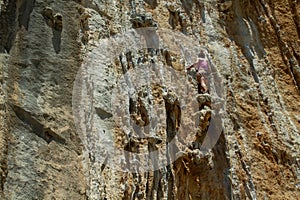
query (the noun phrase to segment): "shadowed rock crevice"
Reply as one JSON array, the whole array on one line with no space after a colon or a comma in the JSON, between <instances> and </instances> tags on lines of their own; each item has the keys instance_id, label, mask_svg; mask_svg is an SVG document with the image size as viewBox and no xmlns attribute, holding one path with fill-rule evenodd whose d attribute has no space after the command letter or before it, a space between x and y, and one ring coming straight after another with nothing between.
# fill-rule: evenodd
<instances>
[{"instance_id":1,"label":"shadowed rock crevice","mask_svg":"<svg viewBox=\"0 0 300 200\"><path fill-rule=\"evenodd\" d=\"M194 3L194 0L181 0L182 6L185 11L189 16L191 11L192 11Z\"/></svg>"},{"instance_id":2,"label":"shadowed rock crevice","mask_svg":"<svg viewBox=\"0 0 300 200\"><path fill-rule=\"evenodd\" d=\"M11 48L14 43L14 42L16 35L17 30L16 21L17 16L16 15L17 6L15 1L9 0L11 1L7 1L1 6L0 23L0 51L1 53L5 53L5 52L9 53Z\"/></svg>"},{"instance_id":3,"label":"shadowed rock crevice","mask_svg":"<svg viewBox=\"0 0 300 200\"><path fill-rule=\"evenodd\" d=\"M133 28L137 28L150 27L157 27L157 23L154 21L152 16L148 14L132 14L130 20L132 24Z\"/></svg>"},{"instance_id":4,"label":"shadowed rock crevice","mask_svg":"<svg viewBox=\"0 0 300 200\"><path fill-rule=\"evenodd\" d=\"M169 91L164 97L165 102L166 114L167 115L166 117L167 131L166 129L167 135L167 143L169 143L175 136L180 126L181 116L181 110L179 101L175 94L173 92Z\"/></svg>"},{"instance_id":5,"label":"shadowed rock crevice","mask_svg":"<svg viewBox=\"0 0 300 200\"><path fill-rule=\"evenodd\" d=\"M172 58L169 51L167 50L161 50L161 54L163 55L165 59L163 60L165 60L167 65L170 66L172 66Z\"/></svg>"},{"instance_id":6,"label":"shadowed rock crevice","mask_svg":"<svg viewBox=\"0 0 300 200\"><path fill-rule=\"evenodd\" d=\"M143 0L149 5L150 5L151 8L154 9L158 6L158 2L157 1L159 0Z\"/></svg>"},{"instance_id":7,"label":"shadowed rock crevice","mask_svg":"<svg viewBox=\"0 0 300 200\"><path fill-rule=\"evenodd\" d=\"M33 132L34 133L39 137L43 139L48 143L50 143L52 140L61 144L65 144L66 142L66 140L64 138L53 131L48 127L44 127L46 126L40 122L34 117L33 113L31 113L18 106L14 105L12 105L12 108L18 118L24 123L30 127Z\"/></svg>"},{"instance_id":8,"label":"shadowed rock crevice","mask_svg":"<svg viewBox=\"0 0 300 200\"><path fill-rule=\"evenodd\" d=\"M52 9L50 7L46 7L43 11L42 14L44 18L47 25L51 28L52 28L52 35L53 33L52 41L53 47L55 51L58 54L60 52L61 46L61 35L63 27L63 18L61 14L59 13L54 14Z\"/></svg>"},{"instance_id":9,"label":"shadowed rock crevice","mask_svg":"<svg viewBox=\"0 0 300 200\"><path fill-rule=\"evenodd\" d=\"M23 26L27 31L28 29L30 18L30 16L34 8L35 2L35 0L26 0L16 1L10 0L8 1L4 1L3 6L2 8L1 6L0 25L0 52L6 53L5 52L9 53L15 40L16 35L19 28Z\"/></svg>"},{"instance_id":10,"label":"shadowed rock crevice","mask_svg":"<svg viewBox=\"0 0 300 200\"><path fill-rule=\"evenodd\" d=\"M23 0L23 1L19 8L19 15L18 19L19 23L19 26L24 26L27 31L30 19L30 15L32 12L34 8L35 2L35 0Z\"/></svg>"},{"instance_id":11,"label":"shadowed rock crevice","mask_svg":"<svg viewBox=\"0 0 300 200\"><path fill-rule=\"evenodd\" d=\"M53 30L52 28L53 33L52 44L53 42L53 47L56 53L58 54L60 52L61 48L61 41L62 25L62 16L58 14L54 16L55 20L55 24Z\"/></svg>"},{"instance_id":12,"label":"shadowed rock crevice","mask_svg":"<svg viewBox=\"0 0 300 200\"><path fill-rule=\"evenodd\" d=\"M167 92L163 97L165 105L166 113L166 126L167 124L166 133L167 133L166 142L167 145L172 141L177 134L180 126L181 120L181 112L180 103L176 94L171 91L167 91ZM174 191L175 187L175 175L172 169L174 167L172 163L175 159L175 157L174 157L179 150L178 147L172 145L168 145L166 151L167 161L168 165L166 167L166 172L167 190L168 199L173 200L178 195L178 191L177 190L176 195ZM166 60L168 60L167 57Z\"/></svg>"},{"instance_id":13,"label":"shadowed rock crevice","mask_svg":"<svg viewBox=\"0 0 300 200\"><path fill-rule=\"evenodd\" d=\"M169 9L169 23L173 29L177 29L175 28L179 25L180 26L180 30L182 33L186 33L187 31L187 25L186 20L187 20L184 14L179 10L177 10Z\"/></svg>"},{"instance_id":14,"label":"shadowed rock crevice","mask_svg":"<svg viewBox=\"0 0 300 200\"><path fill-rule=\"evenodd\" d=\"M111 118L113 115L105 110L101 108L95 108L97 114L102 120Z\"/></svg>"}]
</instances>

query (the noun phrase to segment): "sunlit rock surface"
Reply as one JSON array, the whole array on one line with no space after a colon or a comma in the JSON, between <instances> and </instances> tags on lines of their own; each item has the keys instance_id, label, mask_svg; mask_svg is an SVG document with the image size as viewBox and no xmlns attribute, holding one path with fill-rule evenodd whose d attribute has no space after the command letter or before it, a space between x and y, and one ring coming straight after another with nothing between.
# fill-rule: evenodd
<instances>
[{"instance_id":1,"label":"sunlit rock surface","mask_svg":"<svg viewBox=\"0 0 300 200\"><path fill-rule=\"evenodd\" d=\"M1 0L0 29L0 199L201 199L300 199L300 95L300 47L300 2L296 0L243 0L225 1L179 0L175 1L141 0L108 1L92 0L73 1L25 0ZM210 64L210 73L208 77L209 93L201 94L195 69L185 70L196 62L200 48L205 51ZM162 35L135 30L127 39L121 36L133 29L147 30L149 26L154 30L168 30ZM132 44L130 38L140 42L140 36L152 36L141 41L142 47L149 47L140 49ZM128 85L143 83L136 91L121 87L122 81ZM141 169L139 163L149 163L150 170ZM110 153L113 148L121 150L118 155ZM213 141L217 137L216 143L212 149L207 148ZM186 48L187 54L182 53L179 47ZM152 82L143 81L152 76ZM210 132L220 134L208 137ZM125 42L118 48L119 40Z\"/></svg>"}]
</instances>

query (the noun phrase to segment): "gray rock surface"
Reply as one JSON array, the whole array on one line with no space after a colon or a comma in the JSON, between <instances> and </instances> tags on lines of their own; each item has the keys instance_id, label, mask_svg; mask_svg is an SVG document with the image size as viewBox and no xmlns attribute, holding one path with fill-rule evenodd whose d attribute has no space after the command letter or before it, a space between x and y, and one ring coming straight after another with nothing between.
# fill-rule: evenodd
<instances>
[{"instance_id":1,"label":"gray rock surface","mask_svg":"<svg viewBox=\"0 0 300 200\"><path fill-rule=\"evenodd\" d=\"M0 0L0 199L213 199L300 199L300 112L300 70L299 66L300 54L300 30L299 15L300 5L298 1L276 0L252 1L248 0L220 1L176 0L172 1L142 0L114 1L84 0L80 1ZM196 62L199 48L203 48L208 56L211 70L207 79L210 87L209 94L199 94L196 72L185 69ZM156 30L169 30L160 35L155 32L133 31L127 38L122 35L133 28L143 28L152 27ZM143 44L152 47L144 50L131 41L151 35L143 40ZM142 163L148 163L153 171L141 170ZM136 82L143 83L137 90L129 90ZM156 84L147 82L150 76ZM112 153L116 148L121 151Z\"/></svg>"}]
</instances>

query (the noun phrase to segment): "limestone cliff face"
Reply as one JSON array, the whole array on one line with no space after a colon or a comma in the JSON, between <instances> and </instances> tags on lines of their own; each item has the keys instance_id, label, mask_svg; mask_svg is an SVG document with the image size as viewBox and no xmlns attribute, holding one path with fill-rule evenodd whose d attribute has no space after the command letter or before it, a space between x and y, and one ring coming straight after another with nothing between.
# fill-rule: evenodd
<instances>
[{"instance_id":1,"label":"limestone cliff face","mask_svg":"<svg viewBox=\"0 0 300 200\"><path fill-rule=\"evenodd\" d=\"M134 0L116 1L84 0L80 1L20 0L1 0L0 29L0 199L296 199L300 199L300 98L299 94L300 82L300 2L296 0L236 0L232 1L200 0ZM114 43L109 43L109 51L104 52L104 42L123 34L129 29L155 27L150 30L168 30L169 37L165 37L160 49L151 48L124 52L117 51ZM189 60L166 44L169 39L183 45L191 38L191 42L185 46L189 51L198 46L205 51L210 63L212 74L209 79L210 89L207 95L199 91L195 71L184 68L196 62L193 54ZM172 89L163 85L146 83L130 96L119 93L112 97L119 79L124 77L126 84L145 79L149 74L142 70L151 64L163 66L159 72L154 70L152 75L160 77L156 81L165 80ZM130 134L112 122L120 112L109 102L113 98L123 101L121 121L128 116L140 127L152 125L153 119L157 119L154 126L162 125L160 131L139 138L138 131ZM196 115L184 115L188 111L180 102L182 90L188 87L190 92L185 101L196 102ZM202 145L211 125L219 133L217 142L212 149L204 149ZM111 145L123 150L118 157L123 170L116 170L119 166L112 165L112 156L108 153ZM137 154L149 155L152 170L138 170L134 162L144 162ZM218 104L211 99L222 99L222 117L214 120ZM160 157L166 158L166 163L161 167L156 166ZM141 31L132 31L131 37L146 34ZM197 129L191 132L186 124L196 124ZM146 37L147 44L156 39ZM168 148L172 140L176 140L172 148ZM106 56L107 52L113 55L113 60ZM125 76L137 72L137 76Z\"/></svg>"}]
</instances>

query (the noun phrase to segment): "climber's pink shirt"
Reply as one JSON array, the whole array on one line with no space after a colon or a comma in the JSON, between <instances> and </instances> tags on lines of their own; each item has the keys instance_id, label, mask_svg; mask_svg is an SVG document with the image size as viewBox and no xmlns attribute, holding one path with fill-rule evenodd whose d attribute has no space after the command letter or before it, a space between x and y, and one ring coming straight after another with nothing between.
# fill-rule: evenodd
<instances>
[{"instance_id":1,"label":"climber's pink shirt","mask_svg":"<svg viewBox=\"0 0 300 200\"><path fill-rule=\"evenodd\" d=\"M208 69L208 63L206 59L202 59L200 58L196 66L197 71L202 70L203 70L207 71Z\"/></svg>"}]
</instances>

